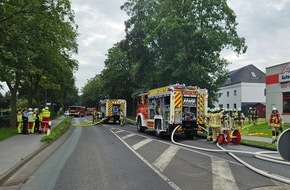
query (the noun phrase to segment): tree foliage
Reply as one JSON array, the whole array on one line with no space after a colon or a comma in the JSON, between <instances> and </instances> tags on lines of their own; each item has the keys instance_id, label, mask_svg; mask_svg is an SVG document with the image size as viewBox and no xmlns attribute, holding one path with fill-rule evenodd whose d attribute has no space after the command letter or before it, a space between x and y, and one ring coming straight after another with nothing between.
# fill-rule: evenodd
<instances>
[{"instance_id":1,"label":"tree foliage","mask_svg":"<svg viewBox=\"0 0 290 190\"><path fill-rule=\"evenodd\" d=\"M77 27L74 22L74 14L71 8L69 0L64 0L60 1L54 0L17 0L15 1L2 1L0 4L0 29L1 33L0 38L0 81L6 82L11 94L11 103L12 113L16 113L16 99L20 87L20 94L28 99L28 107L32 106L32 100L36 98L36 102L45 103L40 101L40 97L49 90L53 90L59 92L61 91L61 87L66 86L66 90L73 90L74 86L74 81L73 72L78 68L78 62L70 57L73 53L77 53L77 44L76 40L77 34ZM11 122L15 122L17 118L13 118ZM14 123L10 124L14 127Z\"/></svg>"},{"instance_id":2,"label":"tree foliage","mask_svg":"<svg viewBox=\"0 0 290 190\"><path fill-rule=\"evenodd\" d=\"M221 51L225 49L229 49L239 54L245 53L247 48L244 37L239 37L236 30L237 25L235 13L228 6L226 0L198 0L194 1L190 0L127 0L121 8L128 14L130 18L125 23L126 38L113 46L108 52L107 58L105 62L105 69L97 77L98 97L122 97L128 100L133 96L143 91L154 88L176 83L184 83L187 85L195 85L209 90L209 98L210 104L217 100L218 95L217 92L219 87L224 83L228 72L226 68L230 63L220 55ZM95 78L86 85L84 90L94 86Z\"/></svg>"},{"instance_id":3,"label":"tree foliage","mask_svg":"<svg viewBox=\"0 0 290 190\"><path fill-rule=\"evenodd\" d=\"M220 56L220 52L226 48L233 49L238 55L246 51L245 39L238 36L236 29L237 24L235 14L228 6L226 0L218 0L214 1L208 0L199 0L195 1L189 0L175 0L177 1L165 0L160 1L154 0L147 1L141 0L128 0L122 7L130 17L126 24L126 39L129 45L129 54L138 54L135 43L139 46L146 47L147 57L135 55L138 73L144 71L143 67L150 68L148 72L153 75L154 81L150 81L150 79L143 77L141 83L146 84L149 80L153 87L163 86L173 83L184 83L188 85L196 85L200 87L209 89L211 99L215 101L217 88L224 82L227 72L226 68L229 63Z\"/></svg>"}]
</instances>

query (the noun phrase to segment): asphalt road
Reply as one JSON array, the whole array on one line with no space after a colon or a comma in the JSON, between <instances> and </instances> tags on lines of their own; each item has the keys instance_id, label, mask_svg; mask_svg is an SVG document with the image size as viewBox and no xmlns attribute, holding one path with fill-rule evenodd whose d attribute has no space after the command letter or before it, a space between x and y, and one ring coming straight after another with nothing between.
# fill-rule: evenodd
<instances>
[{"instance_id":1,"label":"asphalt road","mask_svg":"<svg viewBox=\"0 0 290 190\"><path fill-rule=\"evenodd\" d=\"M27 189L31 190L42 189L144 189L188 189L192 190L197 189L229 190L258 189L290 189L290 186L263 176L254 172L236 161L226 153L215 153L204 151L195 150L174 145L168 138L159 139L150 133L137 133L136 128L130 125L123 126L106 124L104 125L90 126L73 128L67 136L67 140L60 143L50 150L48 149L42 153L42 157L36 157L32 164L27 164L19 173L14 176L14 183L11 182L7 189ZM289 171L289 166L282 166L259 160L248 155L239 155L245 160L262 168L276 168L279 166L278 170ZM203 147L217 149L215 145L202 140L186 140L182 137L177 137L178 142ZM86 118L75 118L74 122L81 122ZM245 146L238 146L241 150ZM22 179L22 183L18 182Z\"/></svg>"}]
</instances>

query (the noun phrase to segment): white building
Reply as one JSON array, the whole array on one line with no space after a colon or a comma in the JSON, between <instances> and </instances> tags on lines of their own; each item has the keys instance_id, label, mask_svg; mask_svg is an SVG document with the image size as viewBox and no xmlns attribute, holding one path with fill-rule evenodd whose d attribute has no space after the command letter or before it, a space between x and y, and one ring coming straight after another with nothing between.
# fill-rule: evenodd
<instances>
[{"instance_id":1,"label":"white building","mask_svg":"<svg viewBox=\"0 0 290 190\"><path fill-rule=\"evenodd\" d=\"M234 109L241 108L243 112L247 115L248 109L251 107L257 107L259 112L259 116L261 117L265 116L266 90L266 75L260 70L251 64L244 67L229 72L228 78L224 85L221 86L218 93L220 94L218 101L215 105L215 107L220 107Z\"/></svg>"},{"instance_id":2,"label":"white building","mask_svg":"<svg viewBox=\"0 0 290 190\"><path fill-rule=\"evenodd\" d=\"M269 67L266 68L266 102L267 102L266 106L266 110L267 120L268 120L273 107L276 107L279 113L281 113L283 117L285 123L290 123L290 62L286 62L281 64Z\"/></svg>"}]
</instances>

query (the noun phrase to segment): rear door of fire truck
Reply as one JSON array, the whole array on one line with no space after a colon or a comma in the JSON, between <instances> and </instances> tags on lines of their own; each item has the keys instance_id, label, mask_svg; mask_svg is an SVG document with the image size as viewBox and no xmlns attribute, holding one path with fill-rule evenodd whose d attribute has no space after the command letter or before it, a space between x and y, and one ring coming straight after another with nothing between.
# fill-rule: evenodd
<instances>
[{"instance_id":1,"label":"rear door of fire truck","mask_svg":"<svg viewBox=\"0 0 290 190\"><path fill-rule=\"evenodd\" d=\"M183 90L183 94L182 111L182 125L185 136L189 138L196 134L197 130L197 93L195 89L194 89L187 88Z\"/></svg>"}]
</instances>

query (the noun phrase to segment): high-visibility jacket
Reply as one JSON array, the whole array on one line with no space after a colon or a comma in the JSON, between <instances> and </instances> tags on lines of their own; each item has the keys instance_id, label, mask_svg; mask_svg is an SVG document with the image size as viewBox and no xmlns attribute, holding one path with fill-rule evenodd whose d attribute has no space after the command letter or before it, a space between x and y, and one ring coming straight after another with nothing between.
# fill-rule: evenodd
<instances>
[{"instance_id":1,"label":"high-visibility jacket","mask_svg":"<svg viewBox=\"0 0 290 190\"><path fill-rule=\"evenodd\" d=\"M271 113L270 115L269 122L272 127L280 127L283 121L283 119L279 113Z\"/></svg>"},{"instance_id":2,"label":"high-visibility jacket","mask_svg":"<svg viewBox=\"0 0 290 190\"><path fill-rule=\"evenodd\" d=\"M44 110L42 113L42 120L45 121L49 121L50 119L50 114L51 114L49 110Z\"/></svg>"},{"instance_id":3,"label":"high-visibility jacket","mask_svg":"<svg viewBox=\"0 0 290 190\"><path fill-rule=\"evenodd\" d=\"M29 112L27 113L28 115L28 122L34 122L33 112Z\"/></svg>"},{"instance_id":4,"label":"high-visibility jacket","mask_svg":"<svg viewBox=\"0 0 290 190\"><path fill-rule=\"evenodd\" d=\"M19 111L17 114L17 122L22 122L22 113Z\"/></svg>"}]
</instances>

